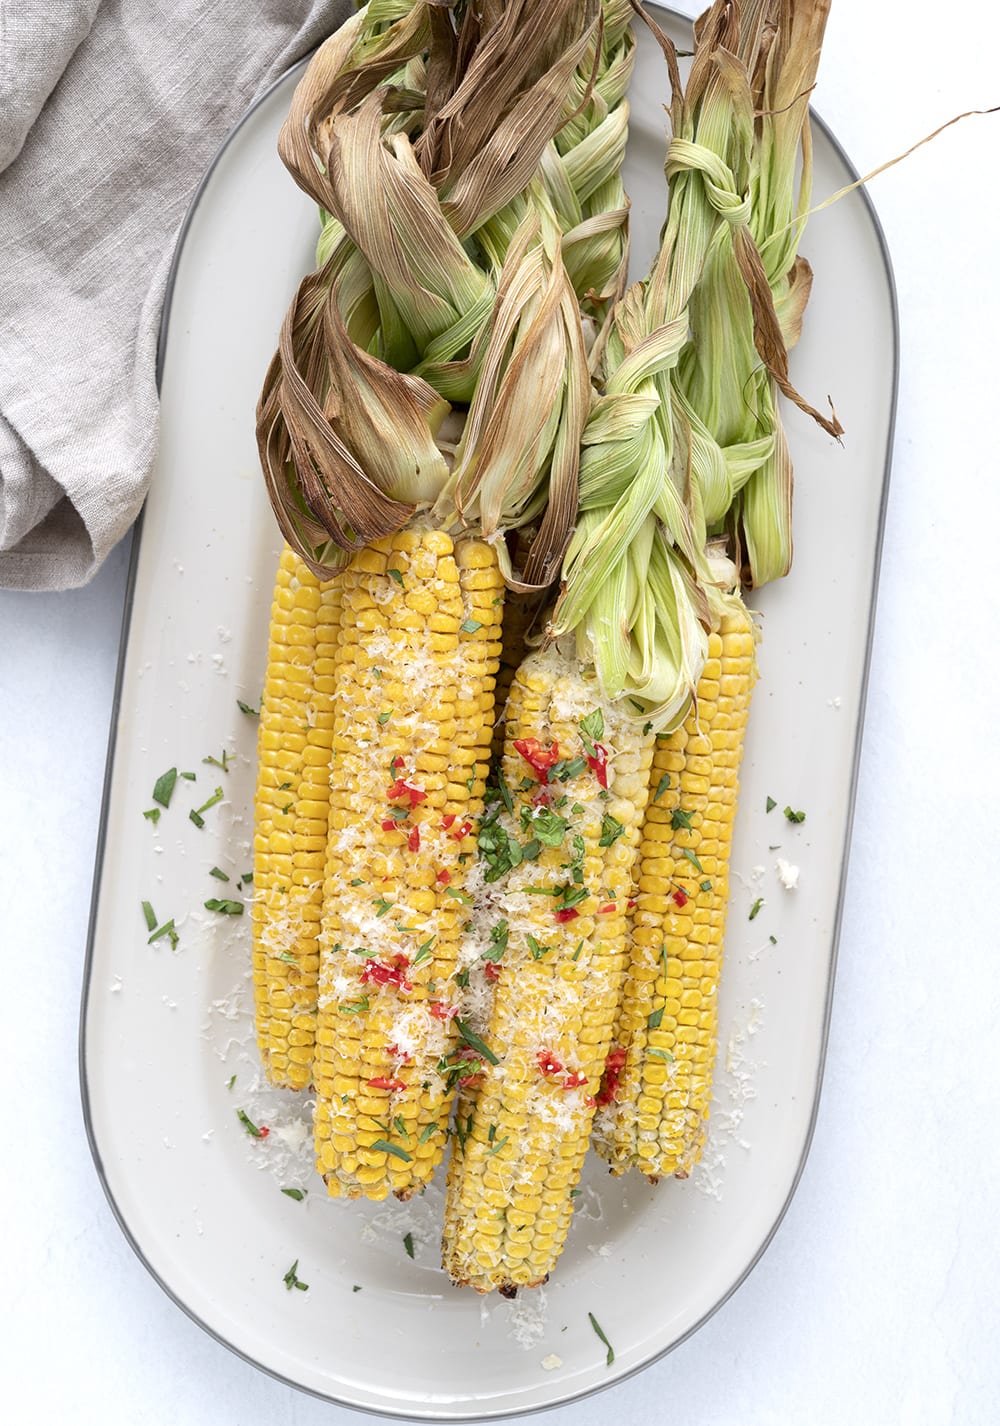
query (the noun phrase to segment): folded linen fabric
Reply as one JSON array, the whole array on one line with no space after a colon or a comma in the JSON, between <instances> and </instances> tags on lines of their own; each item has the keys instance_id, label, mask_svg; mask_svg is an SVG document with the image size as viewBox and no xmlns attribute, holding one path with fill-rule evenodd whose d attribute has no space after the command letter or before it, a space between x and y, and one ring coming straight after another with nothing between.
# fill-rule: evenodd
<instances>
[{"instance_id":1,"label":"folded linen fabric","mask_svg":"<svg viewBox=\"0 0 1000 1426\"><path fill-rule=\"evenodd\" d=\"M335 28L351 10L349 0L97 0L0 0L0 587L45 590L73 588L87 581L139 513L155 455L157 419L155 359L164 288L177 233L200 178L223 139L256 96Z\"/></svg>"}]
</instances>

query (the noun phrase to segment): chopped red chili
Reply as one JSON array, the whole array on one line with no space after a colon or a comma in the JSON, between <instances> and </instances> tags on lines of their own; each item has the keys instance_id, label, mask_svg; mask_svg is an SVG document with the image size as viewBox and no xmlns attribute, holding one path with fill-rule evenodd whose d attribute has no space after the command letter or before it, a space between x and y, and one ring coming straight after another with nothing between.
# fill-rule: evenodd
<instances>
[{"instance_id":1,"label":"chopped red chili","mask_svg":"<svg viewBox=\"0 0 1000 1426\"><path fill-rule=\"evenodd\" d=\"M458 1012L458 1007L448 1005L440 1000L430 1000L428 1003L428 1009L431 1015L440 1020L446 1021L454 1017Z\"/></svg>"},{"instance_id":2,"label":"chopped red chili","mask_svg":"<svg viewBox=\"0 0 1000 1426\"><path fill-rule=\"evenodd\" d=\"M581 1069L567 1074L562 1087L565 1090L575 1089L587 1083L587 1076Z\"/></svg>"},{"instance_id":3,"label":"chopped red chili","mask_svg":"<svg viewBox=\"0 0 1000 1426\"><path fill-rule=\"evenodd\" d=\"M562 924L576 919L580 914L576 907L558 908L554 913L554 917L557 922Z\"/></svg>"},{"instance_id":4,"label":"chopped red chili","mask_svg":"<svg viewBox=\"0 0 1000 1426\"><path fill-rule=\"evenodd\" d=\"M413 786L399 777L386 791L386 796L389 801L408 800L411 809L415 807L427 799L428 793Z\"/></svg>"},{"instance_id":5,"label":"chopped red chili","mask_svg":"<svg viewBox=\"0 0 1000 1426\"><path fill-rule=\"evenodd\" d=\"M594 773L601 788L606 790L608 786L607 765L608 756L607 751L601 743L594 743L594 756L587 755L588 766Z\"/></svg>"},{"instance_id":6,"label":"chopped red chili","mask_svg":"<svg viewBox=\"0 0 1000 1426\"><path fill-rule=\"evenodd\" d=\"M436 881L446 886L451 880L451 874L447 869L443 869L437 873Z\"/></svg>"},{"instance_id":7,"label":"chopped red chili","mask_svg":"<svg viewBox=\"0 0 1000 1426\"><path fill-rule=\"evenodd\" d=\"M616 902L610 902L598 908L598 914L606 914L614 912L616 908Z\"/></svg>"},{"instance_id":8,"label":"chopped red chili","mask_svg":"<svg viewBox=\"0 0 1000 1426\"><path fill-rule=\"evenodd\" d=\"M498 963L488 959L484 964L484 974L487 981L494 984L500 977L501 973L501 969Z\"/></svg>"},{"instance_id":9,"label":"chopped red chili","mask_svg":"<svg viewBox=\"0 0 1000 1426\"><path fill-rule=\"evenodd\" d=\"M383 961L373 958L367 960L361 976L361 984L374 983L381 986L392 985L404 991L412 990L412 986L405 974L410 964L408 957L398 953L389 961Z\"/></svg>"},{"instance_id":10,"label":"chopped red chili","mask_svg":"<svg viewBox=\"0 0 1000 1426\"><path fill-rule=\"evenodd\" d=\"M637 905L637 901L633 898L629 898L627 901L627 909L633 909Z\"/></svg>"},{"instance_id":11,"label":"chopped red chili","mask_svg":"<svg viewBox=\"0 0 1000 1426\"><path fill-rule=\"evenodd\" d=\"M418 826L414 826L409 833L407 841L408 849L412 852L418 851L420 846L420 831Z\"/></svg>"},{"instance_id":12,"label":"chopped red chili","mask_svg":"<svg viewBox=\"0 0 1000 1426\"><path fill-rule=\"evenodd\" d=\"M627 1051L621 1047L615 1047L609 1052L605 1064L596 1101L597 1105L602 1106L611 1102L616 1098L621 1082L621 1074L627 1058Z\"/></svg>"},{"instance_id":13,"label":"chopped red chili","mask_svg":"<svg viewBox=\"0 0 1000 1426\"><path fill-rule=\"evenodd\" d=\"M442 826L445 830L449 830L453 825L457 819L457 814L446 814L442 819Z\"/></svg>"},{"instance_id":14,"label":"chopped red chili","mask_svg":"<svg viewBox=\"0 0 1000 1426\"><path fill-rule=\"evenodd\" d=\"M392 831L397 829L397 824L395 820L390 818L391 819L386 819L381 822L381 829L386 832Z\"/></svg>"},{"instance_id":15,"label":"chopped red chili","mask_svg":"<svg viewBox=\"0 0 1000 1426\"><path fill-rule=\"evenodd\" d=\"M535 773L540 782L545 783L549 782L549 771L559 759L558 743L553 743L550 749L544 750L536 738L515 739L513 746Z\"/></svg>"},{"instance_id":16,"label":"chopped red chili","mask_svg":"<svg viewBox=\"0 0 1000 1426\"><path fill-rule=\"evenodd\" d=\"M543 1075L556 1075L562 1072L563 1066L561 1062L553 1055L548 1051L543 1049L538 1052L537 1057L537 1061L539 1068Z\"/></svg>"},{"instance_id":17,"label":"chopped red chili","mask_svg":"<svg viewBox=\"0 0 1000 1426\"><path fill-rule=\"evenodd\" d=\"M394 1042L387 1046L387 1053L405 1063L409 1061L412 1057L408 1052L403 1050Z\"/></svg>"},{"instance_id":18,"label":"chopped red chili","mask_svg":"<svg viewBox=\"0 0 1000 1426\"><path fill-rule=\"evenodd\" d=\"M485 1076L481 1073L464 1076L459 1078L457 1082L459 1087L464 1088L478 1088L482 1083Z\"/></svg>"},{"instance_id":19,"label":"chopped red chili","mask_svg":"<svg viewBox=\"0 0 1000 1426\"><path fill-rule=\"evenodd\" d=\"M672 898L679 908L683 908L687 903L689 899L686 893L681 889L678 889L673 892Z\"/></svg>"},{"instance_id":20,"label":"chopped red chili","mask_svg":"<svg viewBox=\"0 0 1000 1426\"><path fill-rule=\"evenodd\" d=\"M267 1138L271 1132L268 1126L261 1125L258 1129L258 1138Z\"/></svg>"},{"instance_id":21,"label":"chopped red chili","mask_svg":"<svg viewBox=\"0 0 1000 1426\"><path fill-rule=\"evenodd\" d=\"M384 1077L374 1077L366 1080L367 1086L389 1092L397 1092L405 1089L405 1082L399 1079Z\"/></svg>"},{"instance_id":22,"label":"chopped red chili","mask_svg":"<svg viewBox=\"0 0 1000 1426\"><path fill-rule=\"evenodd\" d=\"M453 840L463 840L472 830L473 824L469 821L464 821L453 827L449 834Z\"/></svg>"}]
</instances>

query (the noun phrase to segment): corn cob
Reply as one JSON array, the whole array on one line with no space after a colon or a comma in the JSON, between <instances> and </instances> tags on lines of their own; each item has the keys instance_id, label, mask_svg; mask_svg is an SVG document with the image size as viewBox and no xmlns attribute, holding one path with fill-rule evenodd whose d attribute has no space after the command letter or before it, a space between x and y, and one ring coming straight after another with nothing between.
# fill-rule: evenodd
<instances>
[{"instance_id":1,"label":"corn cob","mask_svg":"<svg viewBox=\"0 0 1000 1426\"><path fill-rule=\"evenodd\" d=\"M317 851L325 847L329 801L333 662L340 619L341 580L320 581L287 545L280 556L272 607L267 672L260 706L254 848L254 896L252 910L253 977L258 1045L265 1072L273 1083L299 1089L310 1083L319 961L318 934L321 909L322 858L317 866Z\"/></svg>"},{"instance_id":2,"label":"corn cob","mask_svg":"<svg viewBox=\"0 0 1000 1426\"><path fill-rule=\"evenodd\" d=\"M437 1065L450 1052L456 1037L450 1002L463 909L466 862L474 851L473 825L482 810L493 718L493 691L498 659L503 586L494 553L480 540L454 541L440 530L411 528L358 554L344 575L344 615L337 669L333 785L324 893L323 962L317 1028L315 1141L318 1167L332 1196L405 1197L428 1180L443 1151L453 1091Z\"/></svg>"},{"instance_id":3,"label":"corn cob","mask_svg":"<svg viewBox=\"0 0 1000 1426\"><path fill-rule=\"evenodd\" d=\"M629 715L602 699L576 665L553 649L529 656L516 675L508 705L503 771L507 813L499 804L480 832L478 930L466 952L466 981L479 974L496 983L489 1013L460 1022L467 1046L459 1068L472 1078L459 1104L446 1195L444 1262L454 1282L506 1293L545 1281L566 1239L613 1024L625 959L624 929L653 743Z\"/></svg>"},{"instance_id":4,"label":"corn cob","mask_svg":"<svg viewBox=\"0 0 1000 1426\"><path fill-rule=\"evenodd\" d=\"M702 1151L709 1111L718 1022L718 989L728 897L728 870L744 735L754 677L754 626L741 603L734 599L709 643L709 655L698 686L696 702L681 728L657 742L650 779L650 800L643 823L636 904L630 917L631 957L595 1125L595 1146L617 1174L635 1166L653 1180L668 1174L686 1177Z\"/></svg>"}]
</instances>

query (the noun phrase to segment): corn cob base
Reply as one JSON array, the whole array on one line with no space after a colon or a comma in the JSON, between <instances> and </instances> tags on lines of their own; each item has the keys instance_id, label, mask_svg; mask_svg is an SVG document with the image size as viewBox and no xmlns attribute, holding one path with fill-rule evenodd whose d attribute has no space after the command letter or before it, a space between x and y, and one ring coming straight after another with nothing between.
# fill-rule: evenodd
<instances>
[{"instance_id":1,"label":"corn cob base","mask_svg":"<svg viewBox=\"0 0 1000 1426\"><path fill-rule=\"evenodd\" d=\"M321 582L287 546L279 561L271 615L267 669L260 709L254 845L254 896L252 910L253 977L258 1045L266 1077L276 1085L300 1089L311 1083L319 961L318 935L321 910L321 888L329 804L329 773L333 724L332 695L334 658L340 620L341 585L339 579Z\"/></svg>"},{"instance_id":2,"label":"corn cob base","mask_svg":"<svg viewBox=\"0 0 1000 1426\"><path fill-rule=\"evenodd\" d=\"M410 528L361 552L344 575L343 615L338 656L315 1072L315 1145L317 1165L332 1196L407 1197L428 1182L443 1152L455 1084L442 1064L455 1042L453 977L467 898L463 889L475 849L474 824L482 809L493 719L495 677L499 659L504 586L494 554L485 543L471 539L456 544L440 530Z\"/></svg>"},{"instance_id":3,"label":"corn cob base","mask_svg":"<svg viewBox=\"0 0 1000 1426\"><path fill-rule=\"evenodd\" d=\"M531 846L532 835L549 839L500 880L480 886L476 950L496 981L492 1006L481 1018L470 1012L468 1019L486 1048L458 1105L445 1207L444 1265L455 1283L508 1294L545 1281L565 1242L612 1030L625 961L625 922L652 752L652 739L580 677L576 665L552 650L528 657L515 678L508 705L504 773L514 809L496 822L506 837ZM540 763L557 750L559 759L541 782L523 748ZM582 733L580 721L600 710L600 732Z\"/></svg>"},{"instance_id":4,"label":"corn cob base","mask_svg":"<svg viewBox=\"0 0 1000 1426\"><path fill-rule=\"evenodd\" d=\"M754 677L754 628L747 612L735 604L709 642L709 657L698 686L697 703L681 728L656 744L650 780L651 798L642 831L638 887L631 927L632 952L595 1130L595 1147L617 1175L634 1166L653 1180L668 1173L685 1178L700 1156L705 1141L717 1039L718 989L729 888L729 861L745 729Z\"/></svg>"}]
</instances>

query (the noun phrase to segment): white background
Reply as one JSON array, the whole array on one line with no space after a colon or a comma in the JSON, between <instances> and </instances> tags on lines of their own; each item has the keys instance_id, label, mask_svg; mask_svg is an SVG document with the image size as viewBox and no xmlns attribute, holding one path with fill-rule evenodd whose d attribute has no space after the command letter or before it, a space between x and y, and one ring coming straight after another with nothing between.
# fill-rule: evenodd
<instances>
[{"instance_id":1,"label":"white background","mask_svg":"<svg viewBox=\"0 0 1000 1426\"><path fill-rule=\"evenodd\" d=\"M710 1426L831 1426L842 1423L975 1426L1000 1420L1000 1349L996 1025L1000 1017L1000 937L996 930L998 822L996 540L1000 526L998 198L1000 115L965 120L871 185L895 268L901 319L901 388L867 719L825 1084L813 1146L798 1193L771 1247L744 1286L691 1341L635 1379L546 1419L581 1426L640 1417ZM0 594L0 940L7 993L0 1056L4 1077L0 1334L4 1400L14 1418L38 1423L338 1424L354 1417L269 1380L216 1344L170 1303L126 1246L100 1190L83 1135L76 1066L78 1004L127 559L121 546L88 589L61 596ZM864 173L960 111L1000 103L1000 16L983 0L961 0L947 7L834 0L815 105Z\"/></svg>"}]
</instances>

